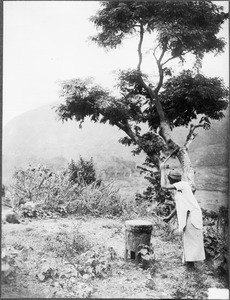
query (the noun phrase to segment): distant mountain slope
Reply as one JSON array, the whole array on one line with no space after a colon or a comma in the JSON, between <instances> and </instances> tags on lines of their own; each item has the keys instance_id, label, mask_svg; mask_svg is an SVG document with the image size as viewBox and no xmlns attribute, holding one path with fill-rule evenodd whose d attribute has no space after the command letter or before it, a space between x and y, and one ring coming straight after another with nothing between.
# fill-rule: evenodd
<instances>
[{"instance_id":1,"label":"distant mountain slope","mask_svg":"<svg viewBox=\"0 0 230 300\"><path fill-rule=\"evenodd\" d=\"M91 123L88 118L83 124L82 129L79 128L79 124L74 121L62 122L57 120L57 117L51 105L47 105L25 113L15 118L3 128L3 180L8 179L11 175L15 167L24 166L29 163L35 164L42 163L53 165L58 164L60 166L66 165L71 159L78 160L80 155L86 159L93 157L96 164L99 169L105 168L112 164L118 165L117 158L120 158L120 165L124 161L129 161L140 164L144 159L144 156L132 156L130 147L126 147L117 141L125 135L118 128L105 124Z\"/></svg>"},{"instance_id":2,"label":"distant mountain slope","mask_svg":"<svg viewBox=\"0 0 230 300\"><path fill-rule=\"evenodd\" d=\"M93 157L96 163L99 168L104 168L118 158L124 161L132 161L138 164L144 161L144 155L140 156L132 156L131 151L132 147L126 147L118 142L119 138L124 136L124 133L117 128L106 124L91 123L88 119L83 123L83 127L81 130L76 122L72 121L64 122L58 121L51 104L25 113L17 117L7 124L3 129L3 179L11 174L14 167L24 165L29 162L33 163L44 162L58 165L62 165L71 159L78 160L80 155L84 158L88 158ZM199 130L199 134L191 145L191 159L195 165L209 166L214 165L227 165L227 146L228 124L228 116L220 122L214 122L212 129L207 131L203 130ZM176 130L176 138L181 144L184 140L188 129L184 128L180 128Z\"/></svg>"}]
</instances>

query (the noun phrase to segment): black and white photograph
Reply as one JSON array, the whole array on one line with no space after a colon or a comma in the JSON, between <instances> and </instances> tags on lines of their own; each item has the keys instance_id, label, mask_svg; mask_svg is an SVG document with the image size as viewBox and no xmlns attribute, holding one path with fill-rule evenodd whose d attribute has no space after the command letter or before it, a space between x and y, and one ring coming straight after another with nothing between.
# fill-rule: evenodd
<instances>
[{"instance_id":1,"label":"black and white photograph","mask_svg":"<svg viewBox=\"0 0 230 300\"><path fill-rule=\"evenodd\" d=\"M106 1L30 1L2 0L2 107L1 268L1 299L45 298L140 299L229 299L229 66L229 1L192 0Z\"/></svg>"}]
</instances>

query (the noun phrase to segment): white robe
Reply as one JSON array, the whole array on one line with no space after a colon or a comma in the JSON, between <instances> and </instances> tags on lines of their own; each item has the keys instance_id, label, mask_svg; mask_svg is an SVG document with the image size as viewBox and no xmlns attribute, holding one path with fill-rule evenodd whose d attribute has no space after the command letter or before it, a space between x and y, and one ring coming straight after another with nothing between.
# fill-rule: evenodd
<instances>
[{"instance_id":1,"label":"white robe","mask_svg":"<svg viewBox=\"0 0 230 300\"><path fill-rule=\"evenodd\" d=\"M182 231L186 225L187 216L187 212L190 211L191 217L191 223L198 229L202 229L203 224L202 219L202 212L200 207L194 195L188 182L182 181L173 184L176 188L175 198L177 214L178 217L179 231Z\"/></svg>"},{"instance_id":2,"label":"white robe","mask_svg":"<svg viewBox=\"0 0 230 300\"><path fill-rule=\"evenodd\" d=\"M203 226L202 217L202 212L198 203L194 195L188 182L182 181L173 184L177 190L175 194L176 209L177 211L179 230L183 232L183 256L182 261L200 261L205 259L205 255L203 237L202 224Z\"/></svg>"}]
</instances>

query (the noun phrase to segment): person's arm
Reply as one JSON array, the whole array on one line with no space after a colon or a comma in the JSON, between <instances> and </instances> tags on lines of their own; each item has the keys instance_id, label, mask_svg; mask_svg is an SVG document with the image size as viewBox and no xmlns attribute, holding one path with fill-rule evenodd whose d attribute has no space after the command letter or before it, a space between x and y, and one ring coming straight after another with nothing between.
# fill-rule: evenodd
<instances>
[{"instance_id":1,"label":"person's arm","mask_svg":"<svg viewBox=\"0 0 230 300\"><path fill-rule=\"evenodd\" d=\"M174 209L173 210L168 216L163 218L163 221L168 222L175 216L176 212L176 208Z\"/></svg>"},{"instance_id":2,"label":"person's arm","mask_svg":"<svg viewBox=\"0 0 230 300\"><path fill-rule=\"evenodd\" d=\"M161 179L161 188L166 189L176 189L174 185L169 183L166 170L165 169L165 163L164 163L160 165Z\"/></svg>"}]
</instances>

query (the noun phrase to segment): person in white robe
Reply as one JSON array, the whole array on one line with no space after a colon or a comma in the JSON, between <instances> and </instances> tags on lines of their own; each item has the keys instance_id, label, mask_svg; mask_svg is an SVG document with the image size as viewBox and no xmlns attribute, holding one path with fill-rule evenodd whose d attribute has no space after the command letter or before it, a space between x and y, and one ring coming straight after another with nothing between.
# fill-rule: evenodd
<instances>
[{"instance_id":1,"label":"person in white robe","mask_svg":"<svg viewBox=\"0 0 230 300\"><path fill-rule=\"evenodd\" d=\"M160 168L161 170L161 187L166 189L175 190L174 197L176 206L176 210L178 222L178 231L182 232L183 240L183 255L182 262L187 264L190 267L194 267L194 262L199 261L203 261L205 258L205 254L203 238L203 232L202 228L203 224L202 217L202 212L200 207L193 193L189 183L185 181L181 180L182 177L179 171L174 170L170 170L166 175L165 164L162 164ZM172 213L170 217L172 217Z\"/></svg>"}]
</instances>

